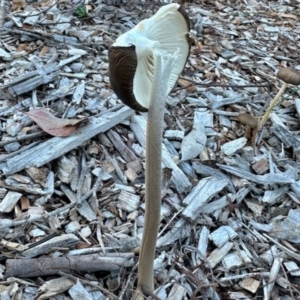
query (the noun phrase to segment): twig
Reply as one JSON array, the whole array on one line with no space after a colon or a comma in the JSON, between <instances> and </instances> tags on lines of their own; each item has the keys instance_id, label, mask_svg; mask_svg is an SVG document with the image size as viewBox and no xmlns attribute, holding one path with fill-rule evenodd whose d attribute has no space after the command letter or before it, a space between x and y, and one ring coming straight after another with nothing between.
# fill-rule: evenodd
<instances>
[{"instance_id":1,"label":"twig","mask_svg":"<svg viewBox=\"0 0 300 300\"><path fill-rule=\"evenodd\" d=\"M293 295L292 288L291 290L291 285L286 272L282 263L281 261L280 266L281 264L281 268L283 272L284 276L288 283L289 290L291 298L294 300L295 300L294 296Z\"/></svg>"},{"instance_id":2,"label":"twig","mask_svg":"<svg viewBox=\"0 0 300 300\"><path fill-rule=\"evenodd\" d=\"M80 155L82 155L81 162L81 170L80 175L79 177L77 187L78 185L77 192L77 206L81 206L82 204L83 199L81 195L81 192L84 184L84 180L87 173L87 168L86 161L84 153Z\"/></svg>"},{"instance_id":3,"label":"twig","mask_svg":"<svg viewBox=\"0 0 300 300\"><path fill-rule=\"evenodd\" d=\"M285 253L299 261L300 261L300 255L288 249L287 247L283 246L278 242L274 239L269 236L270 235L264 234L262 235L266 237L270 240L275 244L279 247L278 248L285 252Z\"/></svg>"},{"instance_id":4,"label":"twig","mask_svg":"<svg viewBox=\"0 0 300 300\"><path fill-rule=\"evenodd\" d=\"M135 270L136 271L138 267L138 263L137 262L133 268L132 268L131 272L128 277L126 281L126 283L124 287L123 287L121 292L119 296L119 300L123 300L123 297L126 291L127 289L128 291L128 286L131 282L132 284L132 278L135 273L136 276L136 274Z\"/></svg>"},{"instance_id":5,"label":"twig","mask_svg":"<svg viewBox=\"0 0 300 300\"><path fill-rule=\"evenodd\" d=\"M191 85L183 88L185 88L192 87L190 86L197 85L209 87L226 87L239 88L256 87L265 87L269 89L270 92L273 85L273 84L269 82L266 83L268 84L250 85L235 85L227 84L229 85L224 84L202 83L196 82L190 79L185 78L181 77L180 79L182 79L191 82Z\"/></svg>"}]
</instances>

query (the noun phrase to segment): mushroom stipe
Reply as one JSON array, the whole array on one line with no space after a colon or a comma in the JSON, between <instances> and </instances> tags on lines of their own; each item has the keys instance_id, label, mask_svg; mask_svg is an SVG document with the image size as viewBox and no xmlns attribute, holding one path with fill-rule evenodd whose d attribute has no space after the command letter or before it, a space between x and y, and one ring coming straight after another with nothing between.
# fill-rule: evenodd
<instances>
[{"instance_id":1,"label":"mushroom stipe","mask_svg":"<svg viewBox=\"0 0 300 300\"><path fill-rule=\"evenodd\" d=\"M148 111L146 140L145 191L145 217L142 240L139 252L138 279L137 290L133 297L134 300L144 299L142 292L144 288L152 292L154 288L153 264L155 256L156 244L160 219L161 195L161 185L162 171L161 166L163 121L165 101L176 82L186 63L190 50L189 35L190 25L187 15L179 4L172 3L161 7L154 16L139 23L132 29L120 36L112 46L109 52L109 74L111 84L117 96L128 106L138 111Z\"/></svg>"}]
</instances>

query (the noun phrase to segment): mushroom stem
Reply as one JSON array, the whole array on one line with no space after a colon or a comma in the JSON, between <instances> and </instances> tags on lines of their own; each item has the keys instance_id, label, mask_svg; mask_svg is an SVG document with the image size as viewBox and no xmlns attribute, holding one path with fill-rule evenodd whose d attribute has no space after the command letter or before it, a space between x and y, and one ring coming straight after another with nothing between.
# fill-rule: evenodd
<instances>
[{"instance_id":1,"label":"mushroom stem","mask_svg":"<svg viewBox=\"0 0 300 300\"><path fill-rule=\"evenodd\" d=\"M286 84L285 81L283 85L275 97L271 102L267 110L263 116L260 122L260 127L262 127L266 122L267 121L272 110L277 104L285 90L287 86L287 82Z\"/></svg>"},{"instance_id":2,"label":"mushroom stem","mask_svg":"<svg viewBox=\"0 0 300 300\"><path fill-rule=\"evenodd\" d=\"M172 71L173 67L178 56L178 52L175 52L173 55L165 54L158 50L154 50L154 66L153 87L151 93L151 99L148 114L146 144L146 180L145 203L145 218L143 234L139 257L138 276L138 293L141 297L141 288L145 287L151 291L154 289L153 270L157 237L160 221L161 197L162 159L162 141L163 123L165 100L168 93L168 80ZM135 299L139 299L137 296Z\"/></svg>"}]
</instances>

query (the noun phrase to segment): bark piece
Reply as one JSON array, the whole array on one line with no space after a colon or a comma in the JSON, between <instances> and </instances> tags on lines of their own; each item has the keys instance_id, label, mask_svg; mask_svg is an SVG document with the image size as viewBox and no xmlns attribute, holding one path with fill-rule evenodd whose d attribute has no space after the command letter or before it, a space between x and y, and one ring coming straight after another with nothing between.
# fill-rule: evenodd
<instances>
[{"instance_id":1,"label":"bark piece","mask_svg":"<svg viewBox=\"0 0 300 300\"><path fill-rule=\"evenodd\" d=\"M44 67L37 70L28 72L23 75L21 75L4 86L3 88L8 88L9 93L13 98L27 92L31 91L35 89L39 86L53 81L58 78L60 70L56 63L52 63L52 64L44 66Z\"/></svg>"},{"instance_id":2,"label":"bark piece","mask_svg":"<svg viewBox=\"0 0 300 300\"><path fill-rule=\"evenodd\" d=\"M33 277L58 274L59 270L66 273L77 272L83 272L81 273L89 272L104 271L119 272L122 267L132 267L134 264L133 258L135 253L132 253L126 257L117 254L107 255L98 253L95 254L79 256L57 257L51 257L31 259L8 259L6 262L6 267L5 278L16 276L20 278Z\"/></svg>"},{"instance_id":3,"label":"bark piece","mask_svg":"<svg viewBox=\"0 0 300 300\"><path fill-rule=\"evenodd\" d=\"M263 158L261 159L252 165L253 170L258 174L260 175L264 173L269 170L269 164L266 158Z\"/></svg>"},{"instance_id":4,"label":"bark piece","mask_svg":"<svg viewBox=\"0 0 300 300\"><path fill-rule=\"evenodd\" d=\"M49 251L50 249L60 247L69 247L79 242L79 240L75 235L71 234L63 234L65 235L58 236L44 242L34 247L29 249L22 252L23 257L34 257L45 253Z\"/></svg>"},{"instance_id":5,"label":"bark piece","mask_svg":"<svg viewBox=\"0 0 300 300\"><path fill-rule=\"evenodd\" d=\"M190 221L195 221L203 209L204 205L214 196L226 187L228 183L228 179L223 179L212 177L202 179L186 198L183 200L183 204L188 206L183 210L182 215Z\"/></svg>"},{"instance_id":6,"label":"bark piece","mask_svg":"<svg viewBox=\"0 0 300 300\"><path fill-rule=\"evenodd\" d=\"M261 282L257 280L250 277L247 277L243 279L239 284L241 287L251 292L252 293L256 293L257 290L261 283Z\"/></svg>"},{"instance_id":7,"label":"bark piece","mask_svg":"<svg viewBox=\"0 0 300 300\"><path fill-rule=\"evenodd\" d=\"M277 123L274 123L273 121L273 125L271 127L271 131L283 142L286 147L292 147L297 160L298 161L300 161L300 142L296 137L296 136L292 134L289 130Z\"/></svg>"},{"instance_id":8,"label":"bark piece","mask_svg":"<svg viewBox=\"0 0 300 300\"><path fill-rule=\"evenodd\" d=\"M118 198L118 202L117 207L128 212L131 212L137 209L139 205L139 203L140 197L131 193L122 190Z\"/></svg>"},{"instance_id":9,"label":"bark piece","mask_svg":"<svg viewBox=\"0 0 300 300\"><path fill-rule=\"evenodd\" d=\"M131 149L123 142L119 134L113 130L109 130L107 133L107 135L111 141L114 145L117 151L119 152L126 162L129 162L138 160L138 159Z\"/></svg>"},{"instance_id":10,"label":"bark piece","mask_svg":"<svg viewBox=\"0 0 300 300\"><path fill-rule=\"evenodd\" d=\"M228 242L220 248L213 250L209 257L207 259L207 264L210 268L214 268L218 263L222 261L222 260L227 254L231 249L233 247L233 243L229 242Z\"/></svg>"},{"instance_id":11,"label":"bark piece","mask_svg":"<svg viewBox=\"0 0 300 300\"><path fill-rule=\"evenodd\" d=\"M247 139L244 137L228 142L221 146L221 149L225 155L229 156L234 154L236 152L244 147L247 142Z\"/></svg>"}]
</instances>

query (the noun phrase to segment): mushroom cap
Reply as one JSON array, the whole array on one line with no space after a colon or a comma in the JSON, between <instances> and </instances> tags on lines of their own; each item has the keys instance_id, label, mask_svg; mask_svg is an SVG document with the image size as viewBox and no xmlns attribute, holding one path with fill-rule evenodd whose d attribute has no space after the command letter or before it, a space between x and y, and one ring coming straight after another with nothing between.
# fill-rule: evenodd
<instances>
[{"instance_id":1,"label":"mushroom cap","mask_svg":"<svg viewBox=\"0 0 300 300\"><path fill-rule=\"evenodd\" d=\"M149 107L150 103L154 70L154 60L153 53L154 49L159 49L164 53L173 54L179 50L179 57L176 61L169 79L168 80L168 94L176 83L180 74L185 66L190 50L190 46L188 33L190 29L190 23L187 15L179 4L173 3L164 6L159 9L155 15L138 23L135 27L120 36L112 46L109 51L109 74L111 85L116 94L125 104L134 109L140 111L147 111Z\"/></svg>"},{"instance_id":2,"label":"mushroom cap","mask_svg":"<svg viewBox=\"0 0 300 300\"><path fill-rule=\"evenodd\" d=\"M294 69L286 67L284 67L279 70L277 74L277 78L278 78L285 82L286 83L294 85L300 85L300 73Z\"/></svg>"}]
</instances>

